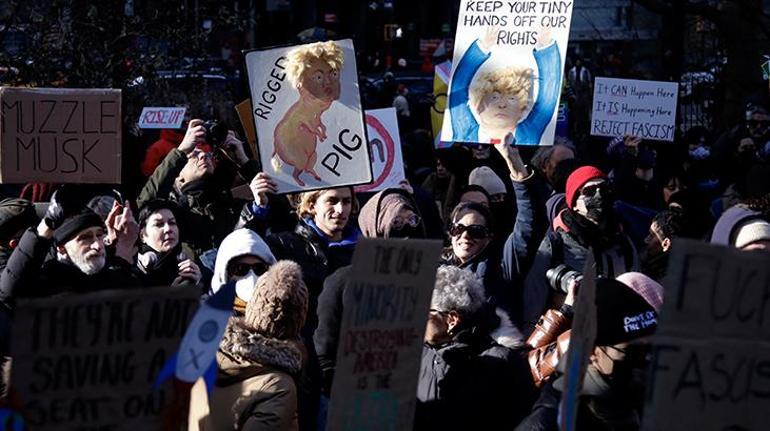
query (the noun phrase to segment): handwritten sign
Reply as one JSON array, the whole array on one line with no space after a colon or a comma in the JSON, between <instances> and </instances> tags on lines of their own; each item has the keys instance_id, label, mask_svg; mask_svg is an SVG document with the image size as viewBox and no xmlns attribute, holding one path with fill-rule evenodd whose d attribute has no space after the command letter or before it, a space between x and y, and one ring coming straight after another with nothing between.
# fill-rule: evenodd
<instances>
[{"instance_id":1,"label":"handwritten sign","mask_svg":"<svg viewBox=\"0 0 770 431\"><path fill-rule=\"evenodd\" d=\"M405 179L403 159L396 112L395 108L384 108L386 109L369 110L365 111L365 118L370 149L372 169L374 176L374 181L370 184L355 187L355 192L374 192L389 188L398 188L400 182Z\"/></svg>"},{"instance_id":2,"label":"handwritten sign","mask_svg":"<svg viewBox=\"0 0 770 431\"><path fill-rule=\"evenodd\" d=\"M186 110L186 107L144 107L140 116L138 126L144 129L176 129L180 128L183 121Z\"/></svg>"},{"instance_id":3,"label":"handwritten sign","mask_svg":"<svg viewBox=\"0 0 770 431\"><path fill-rule=\"evenodd\" d=\"M199 293L194 289L163 288L128 291L105 291L91 294L20 301L15 316L12 344L12 385L22 403L25 422L33 430L123 430L160 429L161 417L173 396L170 382L155 391L152 385L160 369L175 351L190 319L199 304Z\"/></svg>"},{"instance_id":4,"label":"handwritten sign","mask_svg":"<svg viewBox=\"0 0 770 431\"><path fill-rule=\"evenodd\" d=\"M514 132L518 145L549 145L553 144L556 122L556 109L559 99L573 6L573 1L486 1L462 0L460 4L447 108L442 127L441 141L452 142L501 143L508 133Z\"/></svg>"},{"instance_id":5,"label":"handwritten sign","mask_svg":"<svg viewBox=\"0 0 770 431\"><path fill-rule=\"evenodd\" d=\"M365 239L357 244L353 259L353 268L343 296L344 307L327 430L378 429L407 430L412 428L416 404L416 394L423 341L441 245L440 241Z\"/></svg>"},{"instance_id":6,"label":"handwritten sign","mask_svg":"<svg viewBox=\"0 0 770 431\"><path fill-rule=\"evenodd\" d=\"M767 407L770 397L770 291L770 270L767 253L761 252L747 252L683 240L674 250L670 263L668 279L664 282L666 295L657 334L653 338L654 347L652 355L643 430L697 429L707 431L739 430L756 431L767 429L770 413Z\"/></svg>"},{"instance_id":7,"label":"handwritten sign","mask_svg":"<svg viewBox=\"0 0 770 431\"><path fill-rule=\"evenodd\" d=\"M675 132L678 83L668 82L631 80L597 77L595 81L593 109L591 123L591 135L613 137L629 135L647 139L673 142Z\"/></svg>"},{"instance_id":8,"label":"handwritten sign","mask_svg":"<svg viewBox=\"0 0 770 431\"><path fill-rule=\"evenodd\" d=\"M103 89L74 89L20 88L1 87L0 95L0 183L52 182L63 183L119 183L121 179L121 90Z\"/></svg>"},{"instance_id":9,"label":"handwritten sign","mask_svg":"<svg viewBox=\"0 0 770 431\"><path fill-rule=\"evenodd\" d=\"M250 82L252 107L262 169L276 182L279 193L314 190L342 186L351 186L373 182L372 172L358 84L355 53L352 40L347 39L248 52L245 57Z\"/></svg>"}]
</instances>

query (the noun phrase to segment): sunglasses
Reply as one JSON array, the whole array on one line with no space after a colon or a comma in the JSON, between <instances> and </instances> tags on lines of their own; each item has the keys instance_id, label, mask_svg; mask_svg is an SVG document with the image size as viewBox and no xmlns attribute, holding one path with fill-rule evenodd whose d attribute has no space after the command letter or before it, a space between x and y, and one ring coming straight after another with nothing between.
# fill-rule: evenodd
<instances>
[{"instance_id":1,"label":"sunglasses","mask_svg":"<svg viewBox=\"0 0 770 431\"><path fill-rule=\"evenodd\" d=\"M747 124L749 128L770 128L770 121L762 120L749 120L748 119Z\"/></svg>"},{"instance_id":2,"label":"sunglasses","mask_svg":"<svg viewBox=\"0 0 770 431\"><path fill-rule=\"evenodd\" d=\"M204 159L209 160L213 159L215 156L213 152L207 152L197 149L190 153L189 158L193 159L197 159L201 157L201 155Z\"/></svg>"},{"instance_id":3,"label":"sunglasses","mask_svg":"<svg viewBox=\"0 0 770 431\"><path fill-rule=\"evenodd\" d=\"M245 263L233 263L228 266L229 272L232 276L236 276L241 277L246 276L250 270L254 272L255 275L259 276L265 273L268 269L268 265L261 262L249 264Z\"/></svg>"},{"instance_id":4,"label":"sunglasses","mask_svg":"<svg viewBox=\"0 0 770 431\"><path fill-rule=\"evenodd\" d=\"M590 197L595 196L598 191L605 193L609 191L609 187L606 183L602 182L603 183L599 183L592 185L584 186L581 191L581 194L586 197Z\"/></svg>"},{"instance_id":5,"label":"sunglasses","mask_svg":"<svg viewBox=\"0 0 770 431\"><path fill-rule=\"evenodd\" d=\"M418 215L414 214L411 217L405 218L398 217L393 220L391 227L395 230L399 230L406 226L411 226L409 227L415 228L419 226L421 219Z\"/></svg>"},{"instance_id":6,"label":"sunglasses","mask_svg":"<svg viewBox=\"0 0 770 431\"><path fill-rule=\"evenodd\" d=\"M472 239L483 239L489 237L490 235L489 229L485 226L476 224L472 225L466 226L462 224L455 224L450 227L449 232L452 237L460 236L466 231L468 236Z\"/></svg>"}]
</instances>

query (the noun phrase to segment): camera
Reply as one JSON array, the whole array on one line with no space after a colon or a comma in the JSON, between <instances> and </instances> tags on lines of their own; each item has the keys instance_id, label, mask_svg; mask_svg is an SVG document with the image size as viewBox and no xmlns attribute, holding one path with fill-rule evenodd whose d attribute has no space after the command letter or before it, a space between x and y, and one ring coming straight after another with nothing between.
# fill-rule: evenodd
<instances>
[{"instance_id":1,"label":"camera","mask_svg":"<svg viewBox=\"0 0 770 431\"><path fill-rule=\"evenodd\" d=\"M226 138L228 134L228 127L223 123L221 123L215 120L206 120L203 124L206 134L205 139L207 144L215 148L220 147L224 143Z\"/></svg>"},{"instance_id":2,"label":"camera","mask_svg":"<svg viewBox=\"0 0 770 431\"><path fill-rule=\"evenodd\" d=\"M546 271L546 277L550 285L554 290L561 291L566 294L570 284L573 280L579 283L583 277L581 273L572 269L563 263Z\"/></svg>"}]
</instances>

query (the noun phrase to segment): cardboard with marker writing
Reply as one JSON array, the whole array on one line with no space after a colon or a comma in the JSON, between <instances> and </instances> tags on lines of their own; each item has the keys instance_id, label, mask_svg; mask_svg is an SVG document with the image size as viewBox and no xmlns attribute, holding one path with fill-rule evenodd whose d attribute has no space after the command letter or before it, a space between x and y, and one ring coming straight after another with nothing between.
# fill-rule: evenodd
<instances>
[{"instance_id":1,"label":"cardboard with marker writing","mask_svg":"<svg viewBox=\"0 0 770 431\"><path fill-rule=\"evenodd\" d=\"M113 89L66 89L1 87L0 92L0 117L2 125L0 132L0 183L54 182L59 183L119 183L121 179L122 140L121 91Z\"/></svg>"},{"instance_id":2,"label":"cardboard with marker writing","mask_svg":"<svg viewBox=\"0 0 770 431\"><path fill-rule=\"evenodd\" d=\"M518 145L549 145L553 143L573 6L573 1L485 1L463 0L460 4L447 106L445 110L440 142L501 143L508 133L514 133Z\"/></svg>"},{"instance_id":3,"label":"cardboard with marker writing","mask_svg":"<svg viewBox=\"0 0 770 431\"><path fill-rule=\"evenodd\" d=\"M172 380L168 380L157 389L153 388L159 370L176 351L182 336L199 303L199 294L195 289L163 287L128 291L106 290L101 292L19 301L15 314L11 351L12 360L11 383L27 428L37 430L64 430L103 429L118 430L161 429L163 420L176 416L177 406L187 398L175 390Z\"/></svg>"},{"instance_id":4,"label":"cardboard with marker writing","mask_svg":"<svg viewBox=\"0 0 770 431\"><path fill-rule=\"evenodd\" d=\"M766 408L770 395L770 279L768 256L763 252L746 252L735 249L683 240L674 248L670 263L668 278L664 284L665 298L657 332L654 338L643 426L643 430L695 429L708 431L739 430L765 430L770 422L770 411Z\"/></svg>"},{"instance_id":5,"label":"cardboard with marker writing","mask_svg":"<svg viewBox=\"0 0 770 431\"><path fill-rule=\"evenodd\" d=\"M441 247L440 241L365 239L357 244L353 259L353 265L343 295L344 305L328 421L326 430L351 429L411 429L415 415L417 385L424 335Z\"/></svg>"},{"instance_id":6,"label":"cardboard with marker writing","mask_svg":"<svg viewBox=\"0 0 770 431\"><path fill-rule=\"evenodd\" d=\"M262 169L275 180L279 193L314 190L340 186L352 186L370 183L373 179L369 150L360 99L354 49L351 39L251 51L245 57L249 78L253 114Z\"/></svg>"},{"instance_id":7,"label":"cardboard with marker writing","mask_svg":"<svg viewBox=\"0 0 770 431\"><path fill-rule=\"evenodd\" d=\"M365 111L365 117L369 142L372 168L374 179L372 183L355 187L355 192L376 192L388 188L398 188L401 181L405 180L404 166L396 112L395 107Z\"/></svg>"}]
</instances>

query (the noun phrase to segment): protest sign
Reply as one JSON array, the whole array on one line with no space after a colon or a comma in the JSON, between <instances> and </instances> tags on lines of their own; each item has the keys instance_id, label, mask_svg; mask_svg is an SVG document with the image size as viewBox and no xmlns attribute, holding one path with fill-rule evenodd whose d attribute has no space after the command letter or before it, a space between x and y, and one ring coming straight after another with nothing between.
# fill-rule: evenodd
<instances>
[{"instance_id":1,"label":"protest sign","mask_svg":"<svg viewBox=\"0 0 770 431\"><path fill-rule=\"evenodd\" d=\"M353 259L352 270L343 295L343 313L327 430L376 429L405 430L412 429L416 404L416 393L423 341L441 245L440 241L364 239L357 244Z\"/></svg>"},{"instance_id":2,"label":"protest sign","mask_svg":"<svg viewBox=\"0 0 770 431\"><path fill-rule=\"evenodd\" d=\"M763 79L766 80L770 80L770 60L767 60L767 61L763 63L761 67L763 74Z\"/></svg>"},{"instance_id":3,"label":"protest sign","mask_svg":"<svg viewBox=\"0 0 770 431\"><path fill-rule=\"evenodd\" d=\"M2 122L0 133L0 183L54 182L59 183L119 183L121 179L121 91L111 89L62 89L1 87L0 92L0 118Z\"/></svg>"},{"instance_id":4,"label":"protest sign","mask_svg":"<svg viewBox=\"0 0 770 431\"><path fill-rule=\"evenodd\" d=\"M580 391L591 354L593 354L597 328L596 293L596 269L593 252L587 254L575 305L575 310L570 335L569 348L567 352L566 362L565 385L560 403L559 427L561 431L575 431Z\"/></svg>"},{"instance_id":5,"label":"protest sign","mask_svg":"<svg viewBox=\"0 0 770 431\"><path fill-rule=\"evenodd\" d=\"M143 129L176 129L180 128L184 119L186 108L184 107L144 107L141 114L140 114L138 126Z\"/></svg>"},{"instance_id":6,"label":"protest sign","mask_svg":"<svg viewBox=\"0 0 770 431\"><path fill-rule=\"evenodd\" d=\"M445 113L441 140L448 142L500 143L508 133L514 132L518 145L552 145L556 121L556 109L559 99L573 6L573 1L532 1L518 2L461 0L454 50L452 75L449 87L449 108Z\"/></svg>"},{"instance_id":7,"label":"protest sign","mask_svg":"<svg viewBox=\"0 0 770 431\"><path fill-rule=\"evenodd\" d=\"M767 405L770 398L770 340L770 269L766 253L744 251L681 240L674 249L665 283L665 298L657 332L654 338L643 430L697 429L705 431L742 430L755 431L767 429L770 415Z\"/></svg>"},{"instance_id":8,"label":"protest sign","mask_svg":"<svg viewBox=\"0 0 770 431\"><path fill-rule=\"evenodd\" d=\"M352 40L347 39L248 52L245 58L249 76L252 106L262 168L277 183L278 193L284 193L363 184L372 182L372 172L358 85L355 54Z\"/></svg>"},{"instance_id":9,"label":"protest sign","mask_svg":"<svg viewBox=\"0 0 770 431\"><path fill-rule=\"evenodd\" d=\"M398 125L395 108L384 108L386 109L369 110L365 111L365 118L370 149L372 169L374 176L374 181L370 184L355 187L355 192L374 192L389 188L398 188L400 182L406 179L404 169Z\"/></svg>"},{"instance_id":10,"label":"protest sign","mask_svg":"<svg viewBox=\"0 0 770 431\"><path fill-rule=\"evenodd\" d=\"M431 111L431 120L434 139L434 147L438 149L451 147L452 142L445 142L441 140L441 133L444 115L447 104L447 99L448 85L450 78L452 62L448 60L435 66L434 72L433 91L434 102Z\"/></svg>"},{"instance_id":11,"label":"protest sign","mask_svg":"<svg viewBox=\"0 0 770 431\"><path fill-rule=\"evenodd\" d=\"M120 430L161 429L162 416L175 414L164 409L171 404L174 393L170 381L155 391L153 385L160 369L176 350L189 321L198 306L199 294L196 289L163 287L155 289L113 291L20 301L16 310L11 351L13 360L11 383L22 405L22 413L29 430L68 430L101 429Z\"/></svg>"},{"instance_id":12,"label":"protest sign","mask_svg":"<svg viewBox=\"0 0 770 431\"><path fill-rule=\"evenodd\" d=\"M598 77L595 79L593 109L591 123L591 135L615 137L628 135L646 139L674 142L678 88L678 83L670 82L632 80Z\"/></svg>"},{"instance_id":13,"label":"protest sign","mask_svg":"<svg viewBox=\"0 0 770 431\"><path fill-rule=\"evenodd\" d=\"M253 117L251 113L252 109L251 100L247 99L235 106L235 108L242 126L247 142L251 148L253 157L257 158L259 154L257 150L257 140Z\"/></svg>"}]
</instances>

